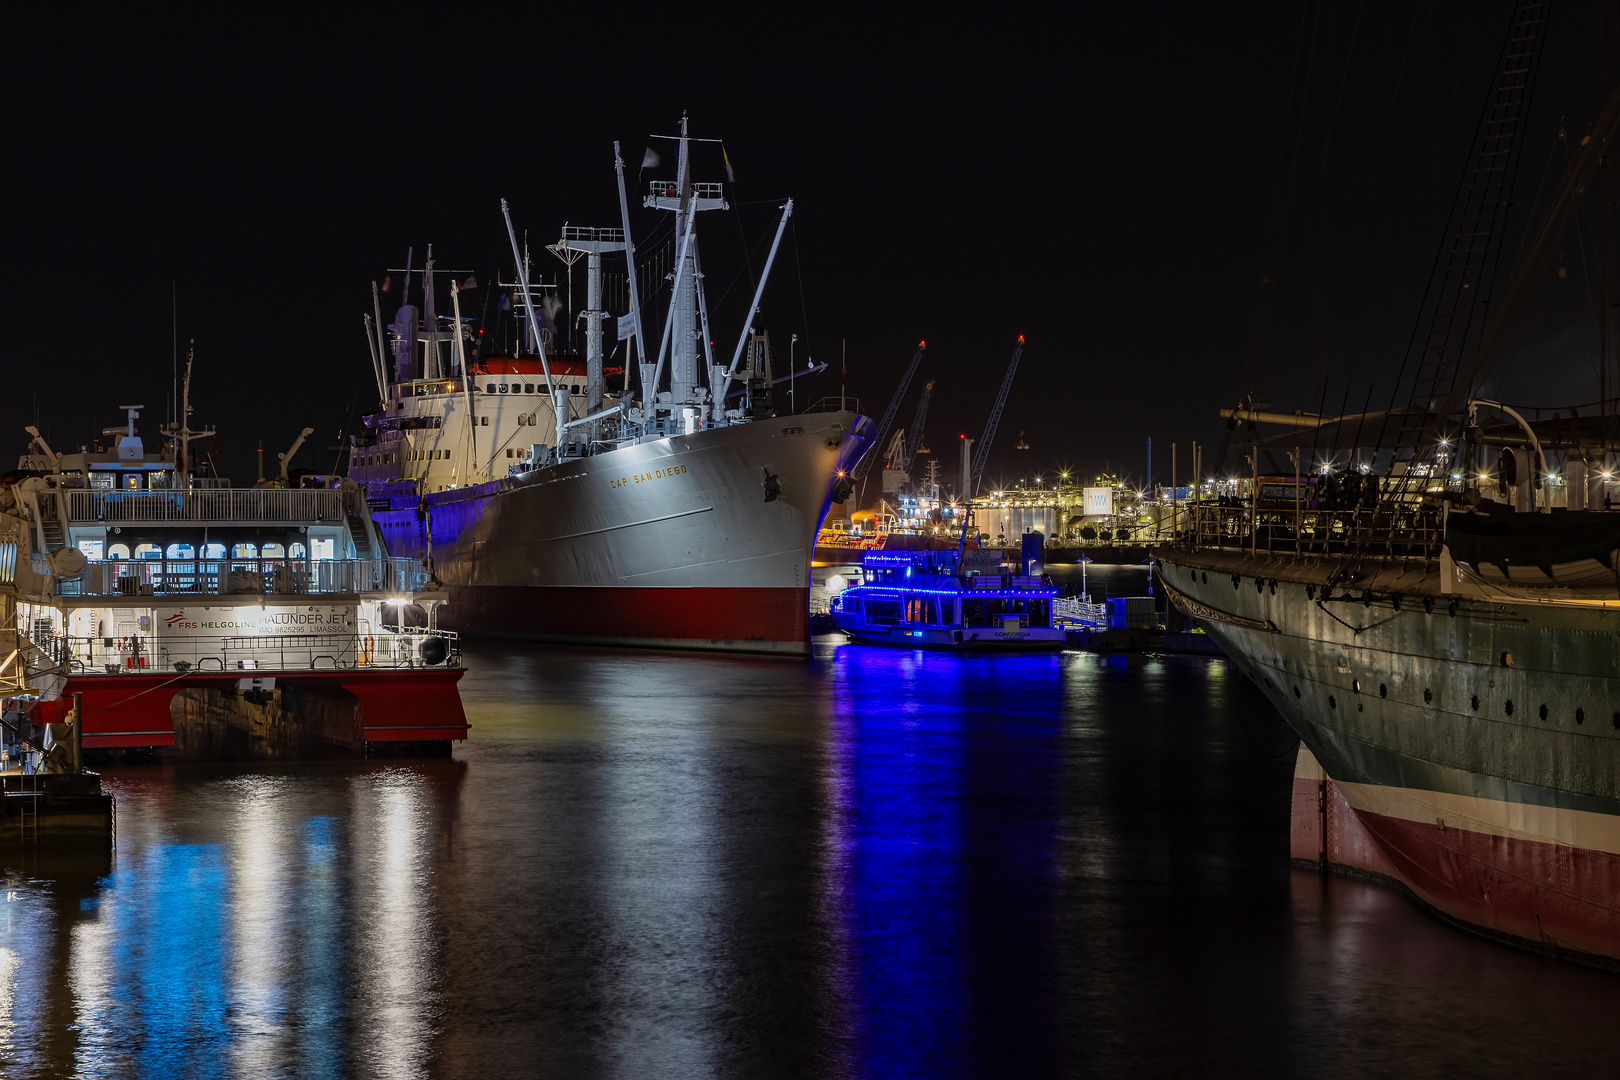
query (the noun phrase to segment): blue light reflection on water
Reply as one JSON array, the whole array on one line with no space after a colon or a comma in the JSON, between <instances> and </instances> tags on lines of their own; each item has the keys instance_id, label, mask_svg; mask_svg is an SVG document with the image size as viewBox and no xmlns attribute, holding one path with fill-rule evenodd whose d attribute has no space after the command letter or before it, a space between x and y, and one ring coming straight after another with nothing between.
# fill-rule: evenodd
<instances>
[{"instance_id":1,"label":"blue light reflection on water","mask_svg":"<svg viewBox=\"0 0 1620 1080\"><path fill-rule=\"evenodd\" d=\"M1039 951L1022 945L1048 939L1057 793L1049 748L1019 746L1057 738L1063 683L1060 658L1051 654L992 657L851 647L839 648L833 660L836 774L846 780L839 802L853 809L843 841L852 928L847 968L856 973L855 1043L860 1047L859 1076L946 1076L995 1059L1006 1064L1043 1048L1046 1018L1026 983L1047 981ZM1034 767L1008 769L985 755L1024 758Z\"/></svg>"}]
</instances>

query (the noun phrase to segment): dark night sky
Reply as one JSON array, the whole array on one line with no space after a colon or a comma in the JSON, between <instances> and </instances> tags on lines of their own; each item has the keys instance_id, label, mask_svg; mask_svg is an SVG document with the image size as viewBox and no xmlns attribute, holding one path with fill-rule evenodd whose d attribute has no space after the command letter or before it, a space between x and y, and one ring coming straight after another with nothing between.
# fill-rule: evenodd
<instances>
[{"instance_id":1,"label":"dark night sky","mask_svg":"<svg viewBox=\"0 0 1620 1080\"><path fill-rule=\"evenodd\" d=\"M621 139L633 169L650 134L671 132L685 109L697 135L723 136L738 173L737 214L705 222L710 278L729 280L740 262L739 222L751 243L771 227L779 197L794 195L799 210L765 302L765 322L782 352L791 332L832 368L801 400L836 392L839 341L848 339L851 392L880 414L918 337L931 342L922 377L939 381L927 431L936 450L982 427L1017 333L1030 341L992 459L991 478L1056 467L1142 471L1143 440L1154 437L1156 471L1166 480L1170 442L1219 438L1214 410L1252 389L1286 410L1361 399L1376 376L1388 381L1405 347L1511 7L1501 2L1122 5L1064 16L999 7L968 18L935 7L900 16L805 5L723 20L615 10L599 19L480 12L420 19L382 10L351 24L267 9L235 22L61 24L10 40L5 292L10 302L0 444L20 452L33 414L60 447L91 439L128 399L149 404L147 432L162 420L171 362L170 281L177 286L180 339L197 339L196 417L217 425L226 470L248 478L255 439L281 449L307 422L326 446L370 381L360 322L374 277L432 241L440 265L511 277L498 199L538 243L554 240L561 223L617 225L611 141ZM1522 194L1540 181L1561 115L1576 130L1594 114L1592 13L1584 2L1556 6L1520 183ZM1595 398L1587 323L1554 317L1537 347L1551 363L1511 390L1532 403ZM729 350L744 303L735 293L716 304L716 335ZM663 223L637 210L638 239ZM1020 427L1033 450L1013 452Z\"/></svg>"}]
</instances>

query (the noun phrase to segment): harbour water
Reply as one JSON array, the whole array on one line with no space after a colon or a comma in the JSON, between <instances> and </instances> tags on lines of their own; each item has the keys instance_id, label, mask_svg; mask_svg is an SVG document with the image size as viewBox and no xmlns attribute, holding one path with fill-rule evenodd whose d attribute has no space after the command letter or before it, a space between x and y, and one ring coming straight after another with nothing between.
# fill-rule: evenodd
<instances>
[{"instance_id":1,"label":"harbour water","mask_svg":"<svg viewBox=\"0 0 1620 1080\"><path fill-rule=\"evenodd\" d=\"M1219 661L1188 657L939 655L852 647L824 637L812 662L500 645L471 646L463 693L474 734L448 761L107 768L119 811L113 858L5 852L6 900L0 938L0 1075L30 1076L685 1076L1232 1075L1248 1076L1615 1075L1620 978L1483 942L1428 917L1389 890L1289 868L1288 797L1295 742L1258 694Z\"/></svg>"}]
</instances>

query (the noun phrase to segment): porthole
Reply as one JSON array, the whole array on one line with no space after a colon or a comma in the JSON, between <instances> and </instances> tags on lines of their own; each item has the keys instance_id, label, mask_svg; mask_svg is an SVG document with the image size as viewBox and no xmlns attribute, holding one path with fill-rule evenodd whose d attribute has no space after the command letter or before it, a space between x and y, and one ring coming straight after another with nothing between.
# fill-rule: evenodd
<instances>
[{"instance_id":1,"label":"porthole","mask_svg":"<svg viewBox=\"0 0 1620 1080\"><path fill-rule=\"evenodd\" d=\"M505 394L509 392L509 388L508 384L500 383L497 391L501 394Z\"/></svg>"},{"instance_id":2,"label":"porthole","mask_svg":"<svg viewBox=\"0 0 1620 1080\"><path fill-rule=\"evenodd\" d=\"M496 384L491 383L486 385L485 390L486 393L496 393Z\"/></svg>"},{"instance_id":3,"label":"porthole","mask_svg":"<svg viewBox=\"0 0 1620 1080\"><path fill-rule=\"evenodd\" d=\"M1201 574L1202 584L1208 585L1208 576L1206 571Z\"/></svg>"},{"instance_id":4,"label":"porthole","mask_svg":"<svg viewBox=\"0 0 1620 1080\"><path fill-rule=\"evenodd\" d=\"M1315 584L1307 584L1305 591L1308 599L1313 600L1315 599L1316 589Z\"/></svg>"},{"instance_id":5,"label":"porthole","mask_svg":"<svg viewBox=\"0 0 1620 1080\"><path fill-rule=\"evenodd\" d=\"M1336 709L1336 700L1333 695L1329 695L1328 699L1328 703L1331 709Z\"/></svg>"},{"instance_id":6,"label":"porthole","mask_svg":"<svg viewBox=\"0 0 1620 1080\"><path fill-rule=\"evenodd\" d=\"M1453 600L1448 603L1448 615L1455 617L1458 610L1458 601Z\"/></svg>"},{"instance_id":7,"label":"porthole","mask_svg":"<svg viewBox=\"0 0 1620 1080\"><path fill-rule=\"evenodd\" d=\"M1276 594L1278 582L1273 578L1269 583L1269 590L1272 595Z\"/></svg>"},{"instance_id":8,"label":"porthole","mask_svg":"<svg viewBox=\"0 0 1620 1080\"><path fill-rule=\"evenodd\" d=\"M1470 705L1472 711L1478 712L1480 703L1477 695L1472 695Z\"/></svg>"},{"instance_id":9,"label":"porthole","mask_svg":"<svg viewBox=\"0 0 1620 1080\"><path fill-rule=\"evenodd\" d=\"M1504 703L1504 708L1506 715L1513 716L1514 708L1513 703L1511 699L1507 699Z\"/></svg>"},{"instance_id":10,"label":"porthole","mask_svg":"<svg viewBox=\"0 0 1620 1080\"><path fill-rule=\"evenodd\" d=\"M1402 609L1403 599L1402 595L1398 593L1392 595L1391 599L1394 610L1398 612Z\"/></svg>"},{"instance_id":11,"label":"porthole","mask_svg":"<svg viewBox=\"0 0 1620 1080\"><path fill-rule=\"evenodd\" d=\"M524 384L524 394L534 394L534 384Z\"/></svg>"},{"instance_id":12,"label":"porthole","mask_svg":"<svg viewBox=\"0 0 1620 1080\"><path fill-rule=\"evenodd\" d=\"M1235 590L1239 588L1241 579L1239 574L1233 574L1230 579Z\"/></svg>"},{"instance_id":13,"label":"porthole","mask_svg":"<svg viewBox=\"0 0 1620 1080\"><path fill-rule=\"evenodd\" d=\"M1575 714L1575 722L1579 725L1584 724L1584 708L1577 708Z\"/></svg>"},{"instance_id":14,"label":"porthole","mask_svg":"<svg viewBox=\"0 0 1620 1080\"><path fill-rule=\"evenodd\" d=\"M1360 692L1359 680L1353 680L1352 685L1352 689L1354 693L1359 694Z\"/></svg>"},{"instance_id":15,"label":"porthole","mask_svg":"<svg viewBox=\"0 0 1620 1080\"><path fill-rule=\"evenodd\" d=\"M1387 698L1388 694L1387 685L1381 682L1379 688L1380 698Z\"/></svg>"},{"instance_id":16,"label":"porthole","mask_svg":"<svg viewBox=\"0 0 1620 1080\"><path fill-rule=\"evenodd\" d=\"M1549 712L1548 706L1544 703L1539 706L1539 718L1544 721L1548 718Z\"/></svg>"},{"instance_id":17,"label":"porthole","mask_svg":"<svg viewBox=\"0 0 1620 1080\"><path fill-rule=\"evenodd\" d=\"M1432 703L1433 699L1433 694L1431 689L1425 688L1423 692L1423 699L1426 704Z\"/></svg>"},{"instance_id":18,"label":"porthole","mask_svg":"<svg viewBox=\"0 0 1620 1080\"><path fill-rule=\"evenodd\" d=\"M1613 715L1612 720L1612 726L1616 729L1620 729L1620 711L1616 711Z\"/></svg>"},{"instance_id":19,"label":"porthole","mask_svg":"<svg viewBox=\"0 0 1620 1080\"><path fill-rule=\"evenodd\" d=\"M1298 686L1294 686L1293 691L1297 699L1302 697L1301 692ZM1617 719L1620 719L1620 713L1616 713ZM1617 722L1617 726L1620 726L1620 722Z\"/></svg>"},{"instance_id":20,"label":"porthole","mask_svg":"<svg viewBox=\"0 0 1620 1080\"><path fill-rule=\"evenodd\" d=\"M1265 586L1264 580L1257 578L1255 584L1257 594L1263 594Z\"/></svg>"},{"instance_id":21,"label":"porthole","mask_svg":"<svg viewBox=\"0 0 1620 1080\"><path fill-rule=\"evenodd\" d=\"M1432 614L1434 605L1433 597L1425 597L1423 600L1423 608L1426 614Z\"/></svg>"}]
</instances>

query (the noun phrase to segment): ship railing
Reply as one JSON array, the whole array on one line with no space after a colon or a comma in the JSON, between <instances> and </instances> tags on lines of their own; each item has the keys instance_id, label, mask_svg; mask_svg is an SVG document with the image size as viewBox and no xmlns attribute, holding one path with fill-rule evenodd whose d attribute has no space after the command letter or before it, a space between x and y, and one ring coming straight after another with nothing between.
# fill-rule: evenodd
<instances>
[{"instance_id":1,"label":"ship railing","mask_svg":"<svg viewBox=\"0 0 1620 1080\"><path fill-rule=\"evenodd\" d=\"M801 413L815 413L849 411L857 413L861 412L859 399L854 397L832 396L825 396L804 408L797 411Z\"/></svg>"},{"instance_id":2,"label":"ship railing","mask_svg":"<svg viewBox=\"0 0 1620 1080\"><path fill-rule=\"evenodd\" d=\"M1196 504L1184 510L1186 526L1182 541L1192 548L1250 553L1337 556L1352 554L1427 559L1437 558L1444 535L1439 507L1421 506L1400 507L1384 504L1337 510L1314 510L1202 504Z\"/></svg>"},{"instance_id":3,"label":"ship railing","mask_svg":"<svg viewBox=\"0 0 1620 1080\"><path fill-rule=\"evenodd\" d=\"M227 635L139 634L110 637L55 636L41 645L41 650L70 673L126 674L147 672L228 673L251 679L257 673L386 669L460 669L463 665L459 636L448 631L408 628L400 631L374 630L327 633L272 633Z\"/></svg>"},{"instance_id":4,"label":"ship railing","mask_svg":"<svg viewBox=\"0 0 1620 1080\"><path fill-rule=\"evenodd\" d=\"M67 597L191 597L352 595L367 593L409 593L425 589L430 576L418 560L393 557L367 560L318 560L279 558L92 560L78 576L57 581L55 595Z\"/></svg>"},{"instance_id":5,"label":"ship railing","mask_svg":"<svg viewBox=\"0 0 1620 1080\"><path fill-rule=\"evenodd\" d=\"M126 523L188 521L342 522L346 515L342 490L264 489L244 489L132 491L78 490L65 492L69 520Z\"/></svg>"},{"instance_id":6,"label":"ship railing","mask_svg":"<svg viewBox=\"0 0 1620 1080\"><path fill-rule=\"evenodd\" d=\"M1078 597L1055 597L1052 602L1052 621L1055 627L1066 624L1096 630L1107 629L1109 624L1108 605L1091 603Z\"/></svg>"}]
</instances>

